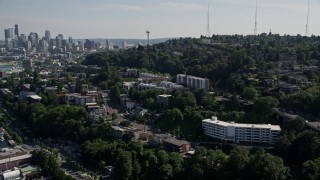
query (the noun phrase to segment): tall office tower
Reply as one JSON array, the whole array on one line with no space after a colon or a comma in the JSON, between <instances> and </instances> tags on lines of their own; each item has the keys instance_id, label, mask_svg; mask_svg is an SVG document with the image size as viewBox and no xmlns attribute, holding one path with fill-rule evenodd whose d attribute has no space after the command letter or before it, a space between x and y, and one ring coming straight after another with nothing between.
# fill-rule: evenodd
<instances>
[{"instance_id":1,"label":"tall office tower","mask_svg":"<svg viewBox=\"0 0 320 180\"><path fill-rule=\"evenodd\" d=\"M27 38L25 34L21 34L20 37L20 41L24 43L27 41Z\"/></svg>"},{"instance_id":2,"label":"tall office tower","mask_svg":"<svg viewBox=\"0 0 320 180\"><path fill-rule=\"evenodd\" d=\"M27 42L27 38L25 34L21 34L20 37L19 42L21 46L25 46L26 42Z\"/></svg>"},{"instance_id":3,"label":"tall office tower","mask_svg":"<svg viewBox=\"0 0 320 180\"><path fill-rule=\"evenodd\" d=\"M56 46L57 48L61 48L62 46L62 38L58 35L56 38Z\"/></svg>"},{"instance_id":4,"label":"tall office tower","mask_svg":"<svg viewBox=\"0 0 320 180\"><path fill-rule=\"evenodd\" d=\"M94 48L95 46L95 42L93 41L88 40L90 39L86 39L84 43L84 48L89 49L87 50Z\"/></svg>"},{"instance_id":5,"label":"tall office tower","mask_svg":"<svg viewBox=\"0 0 320 180\"><path fill-rule=\"evenodd\" d=\"M4 29L5 39L7 42L10 37L9 29Z\"/></svg>"},{"instance_id":6,"label":"tall office tower","mask_svg":"<svg viewBox=\"0 0 320 180\"><path fill-rule=\"evenodd\" d=\"M122 42L122 49L126 49L127 47L127 43L126 42Z\"/></svg>"},{"instance_id":7,"label":"tall office tower","mask_svg":"<svg viewBox=\"0 0 320 180\"><path fill-rule=\"evenodd\" d=\"M19 25L15 24L15 29L14 30L16 38L19 39L19 31L18 26Z\"/></svg>"},{"instance_id":8,"label":"tall office tower","mask_svg":"<svg viewBox=\"0 0 320 180\"><path fill-rule=\"evenodd\" d=\"M28 52L32 47L32 45L31 41L27 41L25 47Z\"/></svg>"},{"instance_id":9,"label":"tall office tower","mask_svg":"<svg viewBox=\"0 0 320 180\"><path fill-rule=\"evenodd\" d=\"M72 50L73 46L73 44L71 43L66 43L66 46L65 46L67 50Z\"/></svg>"},{"instance_id":10,"label":"tall office tower","mask_svg":"<svg viewBox=\"0 0 320 180\"><path fill-rule=\"evenodd\" d=\"M5 39L6 41L10 41L15 38L14 33L14 28L11 27L4 30L5 35Z\"/></svg>"},{"instance_id":11,"label":"tall office tower","mask_svg":"<svg viewBox=\"0 0 320 180\"><path fill-rule=\"evenodd\" d=\"M73 44L73 40L71 36L70 38L69 36L68 41L70 44Z\"/></svg>"},{"instance_id":12,"label":"tall office tower","mask_svg":"<svg viewBox=\"0 0 320 180\"><path fill-rule=\"evenodd\" d=\"M45 33L45 40L49 43L51 39L51 34L49 30L46 30Z\"/></svg>"},{"instance_id":13,"label":"tall office tower","mask_svg":"<svg viewBox=\"0 0 320 180\"><path fill-rule=\"evenodd\" d=\"M53 47L54 46L56 46L56 42L55 39L50 39L49 44L49 45Z\"/></svg>"},{"instance_id":14,"label":"tall office tower","mask_svg":"<svg viewBox=\"0 0 320 180\"><path fill-rule=\"evenodd\" d=\"M109 50L113 50L113 45L111 41L110 40L106 40L106 49Z\"/></svg>"},{"instance_id":15,"label":"tall office tower","mask_svg":"<svg viewBox=\"0 0 320 180\"><path fill-rule=\"evenodd\" d=\"M9 30L10 37L11 39L15 39L14 29L15 28L12 27L8 28Z\"/></svg>"},{"instance_id":16,"label":"tall office tower","mask_svg":"<svg viewBox=\"0 0 320 180\"><path fill-rule=\"evenodd\" d=\"M60 39L63 40L64 39L62 34L58 34L58 37L62 38Z\"/></svg>"},{"instance_id":17,"label":"tall office tower","mask_svg":"<svg viewBox=\"0 0 320 180\"><path fill-rule=\"evenodd\" d=\"M31 41L32 46L36 46L38 43L38 34L33 32L31 32L28 37L28 40Z\"/></svg>"},{"instance_id":18,"label":"tall office tower","mask_svg":"<svg viewBox=\"0 0 320 180\"><path fill-rule=\"evenodd\" d=\"M42 51L47 52L48 50L49 45L45 39L41 39L43 40L40 40L40 46Z\"/></svg>"},{"instance_id":19,"label":"tall office tower","mask_svg":"<svg viewBox=\"0 0 320 180\"><path fill-rule=\"evenodd\" d=\"M69 44L67 40L62 40L62 46L67 46L67 44Z\"/></svg>"}]
</instances>

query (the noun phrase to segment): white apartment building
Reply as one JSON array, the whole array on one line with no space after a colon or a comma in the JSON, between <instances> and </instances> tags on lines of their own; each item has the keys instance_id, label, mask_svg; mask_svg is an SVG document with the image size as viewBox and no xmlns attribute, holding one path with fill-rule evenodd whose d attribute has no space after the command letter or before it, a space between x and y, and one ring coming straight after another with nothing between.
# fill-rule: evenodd
<instances>
[{"instance_id":1,"label":"white apartment building","mask_svg":"<svg viewBox=\"0 0 320 180\"><path fill-rule=\"evenodd\" d=\"M187 87L195 89L200 88L207 90L209 89L209 80L207 78L203 78L187 75L183 74L180 74L176 75L176 80L177 84L179 84L187 86Z\"/></svg>"},{"instance_id":2,"label":"white apartment building","mask_svg":"<svg viewBox=\"0 0 320 180\"><path fill-rule=\"evenodd\" d=\"M278 139L279 134L281 130L280 126L276 125L266 124L242 124L238 123L230 122L219 121L216 116L215 118L213 115L212 119L208 119L202 120L202 128L205 135L225 141L236 143L267 143L272 145L276 143Z\"/></svg>"},{"instance_id":3,"label":"white apartment building","mask_svg":"<svg viewBox=\"0 0 320 180\"><path fill-rule=\"evenodd\" d=\"M74 94L65 94L64 97L64 101L66 102L73 103L77 105L86 105L88 103L95 103L95 97L93 96L81 96L81 95L77 93L72 93Z\"/></svg>"},{"instance_id":4,"label":"white apartment building","mask_svg":"<svg viewBox=\"0 0 320 180\"><path fill-rule=\"evenodd\" d=\"M183 89L184 87L185 86L179 85L179 84L167 81L161 81L160 83L160 87L170 89Z\"/></svg>"}]
</instances>

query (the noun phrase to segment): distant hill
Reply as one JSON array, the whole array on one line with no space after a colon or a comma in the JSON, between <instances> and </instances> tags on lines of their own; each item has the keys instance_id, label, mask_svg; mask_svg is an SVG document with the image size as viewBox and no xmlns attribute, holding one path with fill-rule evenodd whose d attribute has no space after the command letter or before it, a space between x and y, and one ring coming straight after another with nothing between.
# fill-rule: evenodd
<instances>
[{"instance_id":1,"label":"distant hill","mask_svg":"<svg viewBox=\"0 0 320 180\"><path fill-rule=\"evenodd\" d=\"M145 39L108 39L110 42L117 46L121 46L123 42L126 42L128 44L137 44L141 43L143 45L147 44L147 40ZM176 39L174 38L160 38L158 39L150 39L150 44L156 44L167 41L167 40L172 39ZM102 45L103 47L106 43L106 41L107 39L98 38L96 39L88 39L96 42L100 42ZM85 41L85 39L73 39L76 41Z\"/></svg>"}]
</instances>

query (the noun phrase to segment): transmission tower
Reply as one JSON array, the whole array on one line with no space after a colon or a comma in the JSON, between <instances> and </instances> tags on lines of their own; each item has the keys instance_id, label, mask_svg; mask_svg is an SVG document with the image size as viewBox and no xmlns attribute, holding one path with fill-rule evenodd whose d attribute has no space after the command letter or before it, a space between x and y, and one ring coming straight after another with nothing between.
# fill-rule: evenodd
<instances>
[{"instance_id":1,"label":"transmission tower","mask_svg":"<svg viewBox=\"0 0 320 180\"><path fill-rule=\"evenodd\" d=\"M308 5L307 18L306 28L305 32L305 36L308 36L309 34L309 21L310 7L310 0L308 0Z\"/></svg>"},{"instance_id":2,"label":"transmission tower","mask_svg":"<svg viewBox=\"0 0 320 180\"><path fill-rule=\"evenodd\" d=\"M149 40L150 31L148 30L146 31L147 35L147 46L151 45L150 44L150 38Z\"/></svg>"},{"instance_id":3,"label":"transmission tower","mask_svg":"<svg viewBox=\"0 0 320 180\"><path fill-rule=\"evenodd\" d=\"M207 38L210 38L211 37L210 30L210 19L209 8L209 4L208 4L207 19L206 35Z\"/></svg>"},{"instance_id":4,"label":"transmission tower","mask_svg":"<svg viewBox=\"0 0 320 180\"><path fill-rule=\"evenodd\" d=\"M257 33L257 13L258 9L257 2L256 0L256 4L255 15L255 23L254 34L256 37Z\"/></svg>"}]
</instances>

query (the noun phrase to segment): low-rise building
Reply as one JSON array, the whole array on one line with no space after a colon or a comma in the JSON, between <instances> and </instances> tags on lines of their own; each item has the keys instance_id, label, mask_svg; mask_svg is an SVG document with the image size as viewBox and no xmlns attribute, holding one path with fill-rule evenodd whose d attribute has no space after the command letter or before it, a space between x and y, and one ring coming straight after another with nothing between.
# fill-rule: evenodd
<instances>
[{"instance_id":1,"label":"low-rise building","mask_svg":"<svg viewBox=\"0 0 320 180\"><path fill-rule=\"evenodd\" d=\"M13 94L11 93L13 92L8 89L0 89L0 98L3 99L6 97L8 96L6 95Z\"/></svg>"},{"instance_id":2,"label":"low-rise building","mask_svg":"<svg viewBox=\"0 0 320 180\"><path fill-rule=\"evenodd\" d=\"M161 81L160 83L160 87L168 89L183 89L184 87L185 86L179 85L179 84L167 81Z\"/></svg>"},{"instance_id":3,"label":"low-rise building","mask_svg":"<svg viewBox=\"0 0 320 180\"><path fill-rule=\"evenodd\" d=\"M23 101L32 102L37 102L41 101L42 97L39 96L34 92L21 91L19 94L19 100Z\"/></svg>"},{"instance_id":4,"label":"low-rise building","mask_svg":"<svg viewBox=\"0 0 320 180\"><path fill-rule=\"evenodd\" d=\"M176 77L176 80L177 84L185 85L186 86L190 88L196 89L198 88L208 90L209 88L209 80L206 78L202 78L189 75L182 74L178 74Z\"/></svg>"},{"instance_id":5,"label":"low-rise building","mask_svg":"<svg viewBox=\"0 0 320 180\"><path fill-rule=\"evenodd\" d=\"M56 86L52 87L44 87L43 90L44 93L56 92L58 89L58 87Z\"/></svg>"},{"instance_id":6,"label":"low-rise building","mask_svg":"<svg viewBox=\"0 0 320 180\"><path fill-rule=\"evenodd\" d=\"M9 157L4 159L0 159L0 171L5 171L21 165L27 164L31 162L31 154L23 154L25 155L20 155L12 157Z\"/></svg>"},{"instance_id":7,"label":"low-rise building","mask_svg":"<svg viewBox=\"0 0 320 180\"><path fill-rule=\"evenodd\" d=\"M120 138L124 135L125 135L127 131L125 131L127 130L118 126L111 126L110 135L116 138Z\"/></svg>"},{"instance_id":8,"label":"low-rise building","mask_svg":"<svg viewBox=\"0 0 320 180\"><path fill-rule=\"evenodd\" d=\"M138 89L140 90L153 89L157 88L159 87L155 84L149 84L141 83L138 85Z\"/></svg>"},{"instance_id":9,"label":"low-rise building","mask_svg":"<svg viewBox=\"0 0 320 180\"><path fill-rule=\"evenodd\" d=\"M172 95L162 94L164 95L158 95L157 98L158 105L162 107L168 107L170 105L170 101L172 97Z\"/></svg>"},{"instance_id":10,"label":"low-rise building","mask_svg":"<svg viewBox=\"0 0 320 180\"><path fill-rule=\"evenodd\" d=\"M134 82L124 82L123 84L123 88L129 91L132 87L134 87L136 83Z\"/></svg>"},{"instance_id":11,"label":"low-rise building","mask_svg":"<svg viewBox=\"0 0 320 180\"><path fill-rule=\"evenodd\" d=\"M266 124L245 124L230 122L219 121L217 118L213 116L212 119L206 119L202 121L202 127L205 135L218 139L235 143L266 143L272 145L276 143L278 139L279 134L281 130L280 126L276 125Z\"/></svg>"},{"instance_id":12,"label":"low-rise building","mask_svg":"<svg viewBox=\"0 0 320 180\"><path fill-rule=\"evenodd\" d=\"M127 69L126 71L126 75L130 77L138 77L139 73L140 72L136 69Z\"/></svg>"},{"instance_id":13,"label":"low-rise building","mask_svg":"<svg viewBox=\"0 0 320 180\"><path fill-rule=\"evenodd\" d=\"M72 93L74 94L65 94L64 97L64 101L66 102L73 103L77 105L86 105L88 103L95 103L95 97L93 96L81 96L81 95L77 93Z\"/></svg>"},{"instance_id":14,"label":"low-rise building","mask_svg":"<svg viewBox=\"0 0 320 180\"><path fill-rule=\"evenodd\" d=\"M183 140L180 140L173 137L170 137L165 139L164 138L163 143L165 147L168 151L176 151L182 153L186 153L191 150L191 143L187 141Z\"/></svg>"},{"instance_id":15,"label":"low-rise building","mask_svg":"<svg viewBox=\"0 0 320 180\"><path fill-rule=\"evenodd\" d=\"M99 108L95 109L92 109L89 113L89 120L96 122L99 121L100 118L104 119L105 117L106 119L106 112L104 108Z\"/></svg>"}]
</instances>

